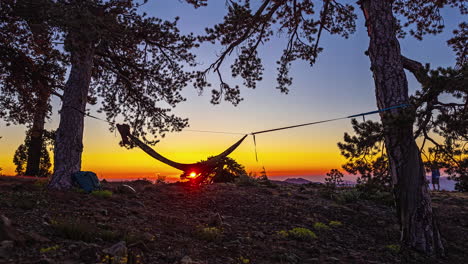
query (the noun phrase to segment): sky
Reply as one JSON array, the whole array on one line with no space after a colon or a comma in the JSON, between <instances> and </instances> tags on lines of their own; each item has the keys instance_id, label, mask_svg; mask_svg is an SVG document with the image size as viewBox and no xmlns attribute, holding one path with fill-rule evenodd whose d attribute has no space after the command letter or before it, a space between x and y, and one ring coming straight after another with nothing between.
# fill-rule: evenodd
<instances>
[{"instance_id":1,"label":"sky","mask_svg":"<svg viewBox=\"0 0 468 264\"><path fill-rule=\"evenodd\" d=\"M179 116L189 118L189 129L223 131L243 133L351 115L376 109L374 88L369 59L364 53L369 41L362 16L358 11L357 32L348 39L326 34L322 35L321 44L324 49L313 67L303 62L294 63L290 74L294 79L289 94L285 95L276 89L276 63L285 44L285 39L277 35L259 48L265 67L263 79L254 90L242 87L241 94L244 99L237 107L225 101L218 105L210 104L211 94L209 88L201 95L191 86L186 87L182 93L187 99L172 111ZM259 172L264 167L269 176L283 178L301 176L323 175L333 168L340 168L344 162L336 143L342 140L344 132L352 132L350 120L341 120L333 122L257 135L258 163L255 158L253 141L250 137L230 156L245 166L248 172ZM85 121L84 144L82 170L94 171L101 178L153 178L159 175L173 178L181 175L179 171L155 160L138 149L129 150L119 146L119 136L108 131L110 125L87 117ZM192 163L220 153L239 139L242 135L204 133L189 131L169 134L154 147L158 152L178 162ZM171 20L176 16L180 17L179 25L182 33L203 33L204 28L221 21L226 12L224 0L210 0L208 7L195 9L182 1L166 0L151 0L141 9L149 15ZM424 63L430 63L432 67L454 66L455 58L446 41L457 24L464 19L456 10L443 10L446 28L445 32L436 36L426 36L422 42L408 36L400 42L403 55ZM15 150L24 140L25 126L7 126L0 120L0 165L3 174L13 175L15 167L12 161ZM194 51L201 66L209 65L221 51L221 47L216 45L204 45ZM54 98L53 115L46 125L49 130L58 128L60 103ZM411 92L420 87L411 75L407 74ZM209 75L207 79L217 86L217 76ZM222 69L226 76L230 76L229 63ZM90 107L92 114L103 117L95 111L97 107ZM241 80L228 80L241 84ZM377 116L367 118L377 120Z\"/></svg>"}]
</instances>

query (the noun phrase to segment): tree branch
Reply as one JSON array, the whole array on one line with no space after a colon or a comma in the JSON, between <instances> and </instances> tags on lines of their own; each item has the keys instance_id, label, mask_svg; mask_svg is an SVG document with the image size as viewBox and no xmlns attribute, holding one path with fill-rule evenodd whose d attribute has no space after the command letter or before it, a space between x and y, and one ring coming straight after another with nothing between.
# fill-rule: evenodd
<instances>
[{"instance_id":1,"label":"tree branch","mask_svg":"<svg viewBox=\"0 0 468 264\"><path fill-rule=\"evenodd\" d=\"M419 83L424 84L428 81L429 81L429 76L425 73L424 68L424 67L420 62L413 60L410 59L402 55L401 56L401 57L404 69L409 70L415 77L418 81Z\"/></svg>"}]
</instances>

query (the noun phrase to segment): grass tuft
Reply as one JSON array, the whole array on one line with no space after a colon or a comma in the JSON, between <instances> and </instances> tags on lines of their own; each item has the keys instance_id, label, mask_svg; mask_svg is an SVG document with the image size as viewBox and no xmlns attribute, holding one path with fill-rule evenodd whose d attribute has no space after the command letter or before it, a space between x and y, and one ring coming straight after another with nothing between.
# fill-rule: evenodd
<instances>
[{"instance_id":1,"label":"grass tuft","mask_svg":"<svg viewBox=\"0 0 468 264\"><path fill-rule=\"evenodd\" d=\"M113 193L111 191L107 190L94 190L96 191L92 191L91 194L92 195L96 197L103 198L108 198L112 197Z\"/></svg>"},{"instance_id":2,"label":"grass tuft","mask_svg":"<svg viewBox=\"0 0 468 264\"><path fill-rule=\"evenodd\" d=\"M305 228L301 228L297 227L287 231L283 230L277 232L277 235L284 238L288 238L301 241L310 241L317 238L317 236L314 232L309 229Z\"/></svg>"},{"instance_id":3,"label":"grass tuft","mask_svg":"<svg viewBox=\"0 0 468 264\"><path fill-rule=\"evenodd\" d=\"M313 229L320 230L329 230L330 228L329 226L321 222L317 222L315 223L314 223L313 227L315 228Z\"/></svg>"}]
</instances>

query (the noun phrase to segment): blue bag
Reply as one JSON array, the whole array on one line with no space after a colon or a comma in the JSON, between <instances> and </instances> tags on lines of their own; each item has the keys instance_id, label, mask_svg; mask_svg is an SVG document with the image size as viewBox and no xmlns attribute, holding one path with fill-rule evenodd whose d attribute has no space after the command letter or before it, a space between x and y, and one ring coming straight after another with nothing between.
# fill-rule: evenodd
<instances>
[{"instance_id":1,"label":"blue bag","mask_svg":"<svg viewBox=\"0 0 468 264\"><path fill-rule=\"evenodd\" d=\"M81 171L74 173L72 176L72 180L79 185L79 187L89 193L95 190L100 190L101 188L100 183L98 179L96 174L94 172L86 171Z\"/></svg>"}]
</instances>

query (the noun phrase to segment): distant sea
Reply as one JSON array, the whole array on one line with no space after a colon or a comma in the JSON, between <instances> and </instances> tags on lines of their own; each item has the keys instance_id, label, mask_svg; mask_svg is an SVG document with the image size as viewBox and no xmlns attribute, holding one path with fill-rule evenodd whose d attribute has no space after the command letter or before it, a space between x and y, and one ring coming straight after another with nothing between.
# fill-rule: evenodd
<instances>
[{"instance_id":1,"label":"distant sea","mask_svg":"<svg viewBox=\"0 0 468 264\"><path fill-rule=\"evenodd\" d=\"M322 175L311 175L307 176L301 175L291 175L287 176L272 176L268 178L275 180L283 181L287 179L296 178L300 178L308 180L313 182L317 182L324 183L326 176ZM450 180L446 177L442 176L440 179L440 189L447 191L454 191L455 181ZM350 175L344 175L344 179L346 183L352 184L356 183L356 176ZM143 178L127 178L123 179L105 179L111 181L130 181L139 179ZM177 178L169 178L168 176L167 181L169 182L173 182L177 181ZM149 181L155 182L157 178L148 178ZM426 176L429 183L431 182L431 176ZM430 189L432 189L432 184L429 184Z\"/></svg>"},{"instance_id":2,"label":"distant sea","mask_svg":"<svg viewBox=\"0 0 468 264\"><path fill-rule=\"evenodd\" d=\"M281 180L283 181L289 178L302 178L313 182L317 182L324 183L325 181L326 176L321 175L317 175L307 176L299 175L297 176L277 176L271 177L272 179L277 180ZM440 190L450 191L454 191L455 189L455 181L450 180L445 176L441 176L440 181ZM345 175L344 178L345 182L353 184L354 183L356 183L356 178L358 177L351 175ZM432 190L431 177L432 176L426 176L426 178L429 183L430 190L431 188Z\"/></svg>"}]
</instances>

